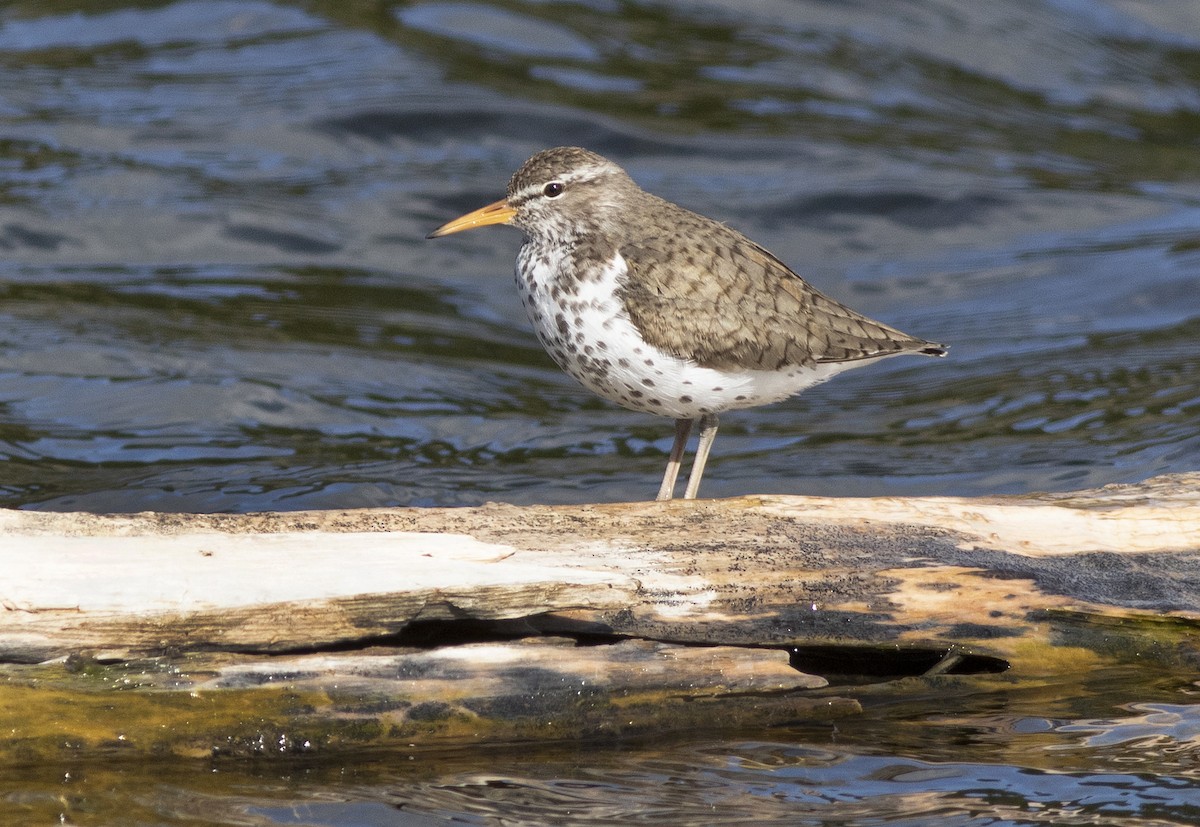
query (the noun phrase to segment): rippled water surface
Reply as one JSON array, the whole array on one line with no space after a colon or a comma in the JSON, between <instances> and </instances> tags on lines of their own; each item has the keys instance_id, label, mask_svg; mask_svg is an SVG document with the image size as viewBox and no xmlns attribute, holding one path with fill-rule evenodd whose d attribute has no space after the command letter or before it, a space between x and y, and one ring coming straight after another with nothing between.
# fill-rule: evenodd
<instances>
[{"instance_id":1,"label":"rippled water surface","mask_svg":"<svg viewBox=\"0 0 1200 827\"><path fill-rule=\"evenodd\" d=\"M45 509L235 511L374 506L619 501L653 494L670 444L670 423L601 403L558 371L535 342L511 283L518 233L500 227L427 242L430 228L500 196L510 173L536 149L582 144L618 160L644 187L746 231L835 298L915 334L953 345L949 360L897 360L845 375L786 403L724 417L703 493L984 494L1080 488L1200 467L1200 5L1191 0L1088 0L720 3L617 0L474 2L16 2L0 7L0 507ZM249 775L211 792L232 823L339 824L507 823L477 800L553 808L665 824L682 807L691 823L706 823L701 803L730 808L726 823L819 821L829 811L846 824L902 821L918 800L945 808L946 823L1072 823L1075 811L1177 824L1196 819L1195 733L1173 736L1180 767L1105 764L1112 745L1092 744L1067 772L1029 759L1022 722L998 728L1002 751L960 759L919 748L881 756L863 746L754 741L644 753L547 759L526 776L453 762L420 778L362 766L362 794L311 769L283 783ZM1092 710L1070 722L1194 714L1134 683L1119 702L1169 705ZM625 787L668 791L630 815ZM1010 802L1011 814L978 821L979 800ZM291 796L303 777L338 801ZM171 797L167 785L132 785L131 796Z\"/></svg>"},{"instance_id":2,"label":"rippled water surface","mask_svg":"<svg viewBox=\"0 0 1200 827\"><path fill-rule=\"evenodd\" d=\"M670 423L599 402L556 369L533 339L510 280L519 234L501 227L432 242L423 235L445 220L498 197L515 166L545 145L580 143L619 160L647 188L744 229L832 295L906 330L953 345L949 361L901 360L852 373L782 405L726 416L704 493L986 493L1075 488L1195 468L1200 446L1200 185L1200 12L1192 2L929 3L757 2L734 12L721 3L12 3L0 20L0 439L0 505L53 509L194 511L642 499L654 492L669 447Z\"/></svg>"}]
</instances>

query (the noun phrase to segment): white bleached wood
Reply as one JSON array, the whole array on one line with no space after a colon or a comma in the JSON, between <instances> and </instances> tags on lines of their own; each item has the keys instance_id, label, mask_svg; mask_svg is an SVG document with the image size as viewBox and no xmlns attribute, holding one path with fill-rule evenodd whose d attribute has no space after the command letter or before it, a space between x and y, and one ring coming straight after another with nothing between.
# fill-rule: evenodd
<instances>
[{"instance_id":1,"label":"white bleached wood","mask_svg":"<svg viewBox=\"0 0 1200 827\"><path fill-rule=\"evenodd\" d=\"M837 637L866 644L887 639L971 643L968 624L989 628L995 641L1025 626L1028 612L1069 607L1097 611L1200 617L1200 475L1176 475L1143 483L1068 494L997 498L887 498L749 497L720 501L519 508L495 505L472 509L406 509L255 515L97 515L0 512L0 660L30 661L80 651L230 648L268 652L321 647L394 634L416 620L497 620L556 615L601 632L701 642L782 643ZM1170 566L1157 566L1134 554L1175 555Z\"/></svg>"}]
</instances>

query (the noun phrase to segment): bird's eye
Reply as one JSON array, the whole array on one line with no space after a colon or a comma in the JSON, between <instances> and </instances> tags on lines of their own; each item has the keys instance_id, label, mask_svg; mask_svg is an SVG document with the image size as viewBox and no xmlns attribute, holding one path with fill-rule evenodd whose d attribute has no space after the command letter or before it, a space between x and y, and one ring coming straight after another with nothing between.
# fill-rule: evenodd
<instances>
[{"instance_id":1,"label":"bird's eye","mask_svg":"<svg viewBox=\"0 0 1200 827\"><path fill-rule=\"evenodd\" d=\"M564 191L565 187L563 183L555 181L553 182L547 183L543 189L543 193L546 197L551 198L557 197Z\"/></svg>"}]
</instances>

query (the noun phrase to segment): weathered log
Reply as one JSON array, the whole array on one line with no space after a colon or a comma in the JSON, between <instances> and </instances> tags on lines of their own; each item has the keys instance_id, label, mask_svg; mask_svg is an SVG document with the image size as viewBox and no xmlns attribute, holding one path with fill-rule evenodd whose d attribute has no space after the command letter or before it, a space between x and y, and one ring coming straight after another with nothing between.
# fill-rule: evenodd
<instances>
[{"instance_id":1,"label":"weathered log","mask_svg":"<svg viewBox=\"0 0 1200 827\"><path fill-rule=\"evenodd\" d=\"M0 730L15 734L0 750L0 761L72 737L89 749L109 743L190 754L267 749L255 721L268 721L289 747L494 740L770 722L852 712L856 707L798 669L835 677L990 674L1008 668L1009 681L1151 650L1192 661L1200 609L1200 473L1075 493L999 498L832 499L782 496L567 507L372 510L232 515L98 515L0 511L0 662L8 679L0 690ZM215 707L210 726L195 724L197 709ZM168 723L150 732L136 722ZM121 685L142 690L110 696Z\"/></svg>"}]
</instances>

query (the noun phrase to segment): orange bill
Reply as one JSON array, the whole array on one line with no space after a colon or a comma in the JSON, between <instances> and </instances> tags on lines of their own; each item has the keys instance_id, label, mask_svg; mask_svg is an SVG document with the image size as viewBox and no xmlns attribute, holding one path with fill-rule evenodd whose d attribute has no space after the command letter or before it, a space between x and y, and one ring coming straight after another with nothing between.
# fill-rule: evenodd
<instances>
[{"instance_id":1,"label":"orange bill","mask_svg":"<svg viewBox=\"0 0 1200 827\"><path fill-rule=\"evenodd\" d=\"M506 223L516 214L516 210L507 205L507 201L503 199L457 218L441 226L428 234L427 238L436 238L466 230L489 225Z\"/></svg>"}]
</instances>

